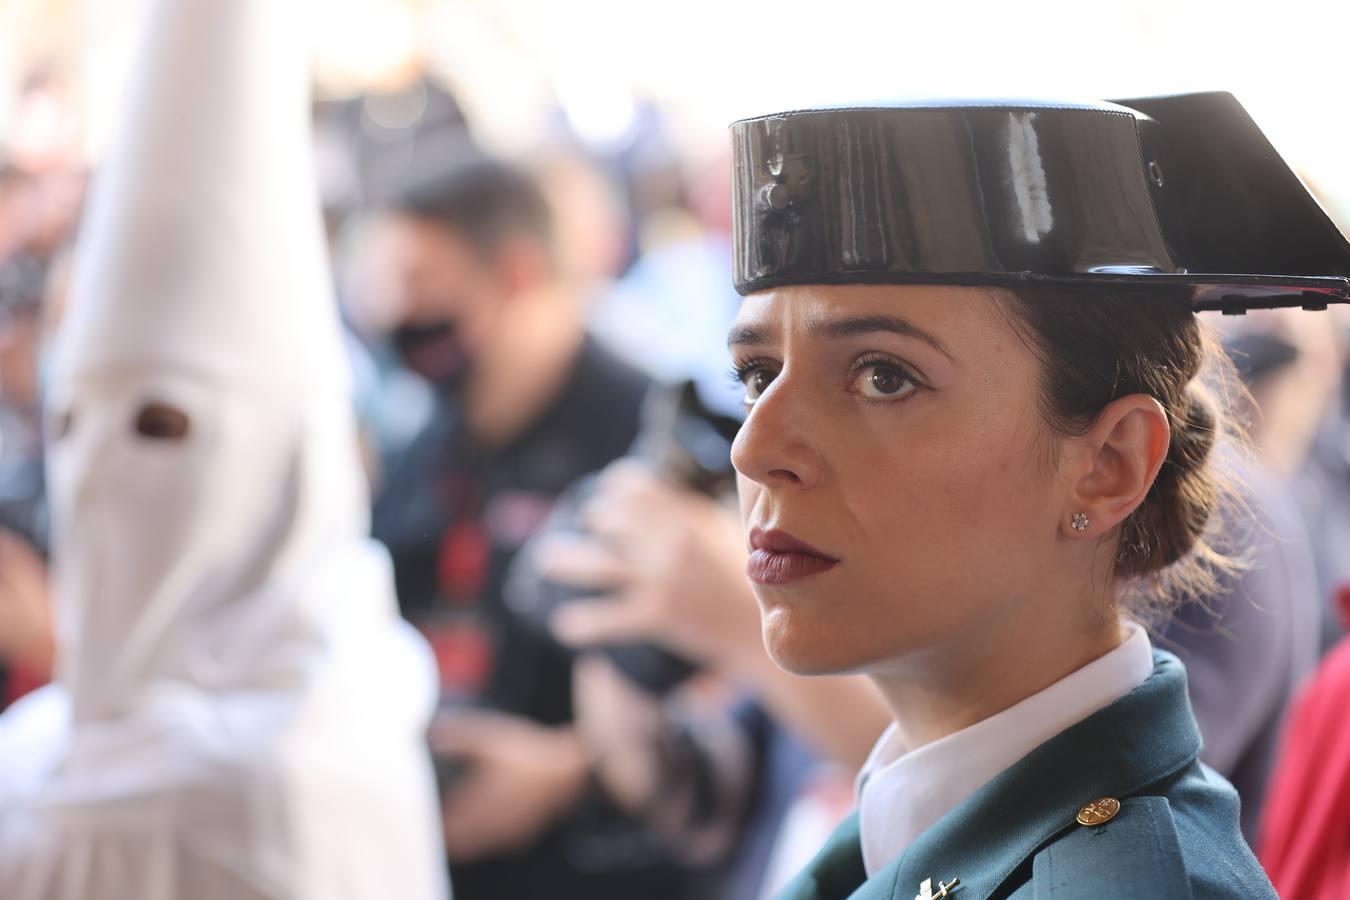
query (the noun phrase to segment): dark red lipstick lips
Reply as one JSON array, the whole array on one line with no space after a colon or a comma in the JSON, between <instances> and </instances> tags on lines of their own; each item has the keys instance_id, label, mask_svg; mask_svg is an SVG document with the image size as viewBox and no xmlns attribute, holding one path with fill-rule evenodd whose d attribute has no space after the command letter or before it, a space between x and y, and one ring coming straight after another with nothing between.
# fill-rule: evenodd
<instances>
[{"instance_id":1,"label":"dark red lipstick lips","mask_svg":"<svg viewBox=\"0 0 1350 900\"><path fill-rule=\"evenodd\" d=\"M783 585L829 570L838 564L839 560L819 551L785 531L752 528L750 532L751 553L747 565L747 575L754 582L765 585Z\"/></svg>"}]
</instances>

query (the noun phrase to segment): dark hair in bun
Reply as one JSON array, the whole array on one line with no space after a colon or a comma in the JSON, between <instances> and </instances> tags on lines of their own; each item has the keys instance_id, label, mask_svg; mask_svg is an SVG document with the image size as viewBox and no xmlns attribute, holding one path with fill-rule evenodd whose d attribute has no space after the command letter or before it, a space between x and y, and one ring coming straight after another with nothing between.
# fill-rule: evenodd
<instances>
[{"instance_id":1,"label":"dark hair in bun","mask_svg":"<svg viewBox=\"0 0 1350 900\"><path fill-rule=\"evenodd\" d=\"M1122 524L1113 575L1126 585L1137 614L1147 617L1165 612L1182 600L1214 594L1220 578L1241 566L1218 540L1217 513L1239 501L1240 491L1215 469L1214 448L1222 436L1239 436L1226 397L1238 387L1226 357L1195 316L1184 293L1156 289L1039 286L1001 291L1011 302L1014 320L1041 360L1043 412L1054 430L1067 435L1086 432L1106 404L1129 394L1146 394L1158 400L1169 417L1171 440L1166 459L1144 501Z\"/></svg>"}]
</instances>

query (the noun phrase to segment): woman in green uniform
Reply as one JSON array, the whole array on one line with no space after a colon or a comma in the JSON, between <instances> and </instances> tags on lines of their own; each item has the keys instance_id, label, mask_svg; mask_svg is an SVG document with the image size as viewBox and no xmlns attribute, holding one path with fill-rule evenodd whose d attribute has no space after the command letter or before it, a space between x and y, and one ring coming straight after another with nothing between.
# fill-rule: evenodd
<instances>
[{"instance_id":1,"label":"woman in green uniform","mask_svg":"<svg viewBox=\"0 0 1350 900\"><path fill-rule=\"evenodd\" d=\"M1191 593L1207 590L1226 559L1215 537L1224 488L1211 450L1227 429L1221 381L1198 312L1350 302L1350 247L1229 94L1207 94L1110 104L948 103L789 112L734 124L735 284L746 300L728 339L750 411L733 450L766 646L780 666L801 674L864 672L878 685L895 717L860 776L858 809L785 893L790 898L1274 897L1238 829L1237 797L1228 783L1196 760L1201 746L1179 661L1152 646L1143 623Z\"/></svg>"}]
</instances>

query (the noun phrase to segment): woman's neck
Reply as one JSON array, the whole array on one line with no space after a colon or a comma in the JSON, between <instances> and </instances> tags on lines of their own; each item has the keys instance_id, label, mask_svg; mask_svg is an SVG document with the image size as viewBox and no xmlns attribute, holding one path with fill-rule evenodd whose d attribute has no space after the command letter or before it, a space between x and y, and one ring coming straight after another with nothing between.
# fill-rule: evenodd
<instances>
[{"instance_id":1,"label":"woman's neck","mask_svg":"<svg viewBox=\"0 0 1350 900\"><path fill-rule=\"evenodd\" d=\"M1065 615L1066 610L1083 608L1082 598L1067 598L1057 603L1042 594L1025 604L1009 605L1010 614L976 623L943 646L872 669L869 673L888 704L907 747L915 748L955 733L1021 702L1120 646L1124 638L1123 624L1115 615L1088 623Z\"/></svg>"}]
</instances>

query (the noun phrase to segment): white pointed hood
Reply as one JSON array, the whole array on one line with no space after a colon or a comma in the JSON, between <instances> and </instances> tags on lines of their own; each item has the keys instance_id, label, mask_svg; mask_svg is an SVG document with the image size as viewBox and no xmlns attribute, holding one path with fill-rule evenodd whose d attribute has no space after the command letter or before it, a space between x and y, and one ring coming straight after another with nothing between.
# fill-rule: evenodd
<instances>
[{"instance_id":1,"label":"white pointed hood","mask_svg":"<svg viewBox=\"0 0 1350 900\"><path fill-rule=\"evenodd\" d=\"M57 681L0 716L0 895L9 900L64 898L442 898L446 891L435 790L424 740L437 689L428 649L398 617L388 555L368 538L368 501L350 402L348 372L324 247L310 143L307 66L299 0L153 0L118 136L96 181L77 249L71 303L58 340L49 393L49 457L59 651Z\"/></svg>"},{"instance_id":2,"label":"white pointed hood","mask_svg":"<svg viewBox=\"0 0 1350 900\"><path fill-rule=\"evenodd\" d=\"M276 582L297 576L336 541L360 539L367 529L365 490L357 463L347 368L324 248L309 132L307 53L297 21L306 5L292 2L155 2L119 135L96 184L78 250L68 316L58 340L51 385L54 437L51 459L64 664L60 674L72 691L77 714L103 715L155 678L217 676L206 659L228 664L239 653L256 653L256 635L235 649L219 615L235 623L277 617ZM187 416L182 439L146 436L137 427L148 407L166 407Z\"/></svg>"},{"instance_id":3,"label":"white pointed hood","mask_svg":"<svg viewBox=\"0 0 1350 900\"><path fill-rule=\"evenodd\" d=\"M104 374L124 368L183 371L219 383L254 378L304 404L303 391L318 388L337 401L346 372L323 243L309 125L308 53L299 21L312 6L299 0L281 3L155 2L114 145L96 185L82 237L71 306L55 371L58 379Z\"/></svg>"}]
</instances>

